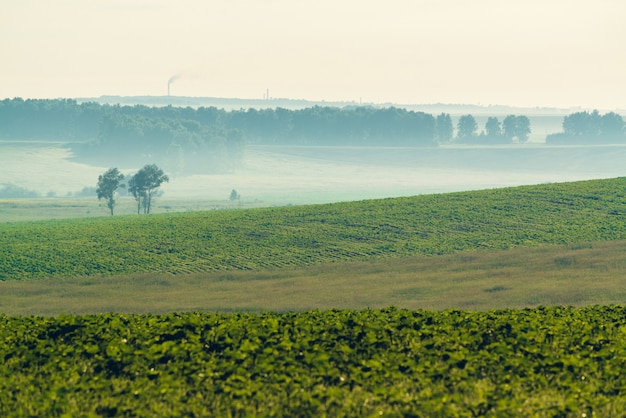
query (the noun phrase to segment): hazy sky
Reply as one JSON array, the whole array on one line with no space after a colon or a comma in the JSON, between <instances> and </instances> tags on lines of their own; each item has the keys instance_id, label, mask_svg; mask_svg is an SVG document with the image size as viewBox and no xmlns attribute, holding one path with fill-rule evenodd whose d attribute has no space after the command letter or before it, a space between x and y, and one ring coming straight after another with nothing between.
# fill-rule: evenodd
<instances>
[{"instance_id":1,"label":"hazy sky","mask_svg":"<svg viewBox=\"0 0 626 418\"><path fill-rule=\"evenodd\" d=\"M579 106L606 109L626 108L626 0L171 0L3 0L0 9L0 98L94 97L102 95L167 95L168 78L180 76L171 86L171 95L222 97L262 98L267 88L272 97L335 101L389 102L399 104L442 103L503 104L527 106Z\"/></svg>"}]
</instances>

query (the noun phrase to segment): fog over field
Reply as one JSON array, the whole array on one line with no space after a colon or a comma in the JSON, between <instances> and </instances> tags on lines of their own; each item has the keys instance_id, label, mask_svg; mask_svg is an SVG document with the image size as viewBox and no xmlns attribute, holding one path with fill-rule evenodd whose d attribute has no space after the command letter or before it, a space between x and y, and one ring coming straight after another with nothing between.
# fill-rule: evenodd
<instances>
[{"instance_id":1,"label":"fog over field","mask_svg":"<svg viewBox=\"0 0 626 418\"><path fill-rule=\"evenodd\" d=\"M626 145L598 146L550 146L543 144L513 144L504 146L441 146L437 148L262 146L246 145L242 165L227 174L178 176L170 175L170 182L162 186L163 199L228 200L231 190L236 189L243 201L255 201L260 204L302 204L414 195L542 183L618 177L625 174ZM0 184L10 184L45 195L62 197L75 193L86 187L95 187L99 175L109 168L73 162L71 152L63 143L45 142L20 142L2 141L0 145L0 163L4 167L0 176ZM120 168L123 173L132 175L138 168Z\"/></svg>"},{"instance_id":2,"label":"fog over field","mask_svg":"<svg viewBox=\"0 0 626 418\"><path fill-rule=\"evenodd\" d=\"M241 195L241 202L272 205L310 203L410 195L622 176L624 147L546 147L547 136L560 133L564 116L583 111L625 114L626 83L622 82L626 68L622 45L626 35L624 0L503 2L491 0L391 1L214 1L186 0L181 3L161 0L95 1L68 0L61 2L9 2L3 7L0 49L5 62L0 78L0 99L6 99L5 120L0 122L0 191L4 185L44 195L64 197L96 185L98 175L115 166L129 176L146 164L157 164L171 177L162 187L164 199L228 200L233 188ZM506 116L529 117L532 127L527 136L506 135L507 147L501 135L488 148L466 145L489 142L482 134L490 118L497 117L503 128ZM478 126L470 141L436 137L429 118L448 113L455 128L461 116L475 115ZM81 150L58 143L31 143L21 148L15 141L34 139L93 142ZM208 162L207 169L194 170L193 159ZM185 169L176 169L172 159L185 158ZM130 159L147 152L159 158ZM333 149L295 145L339 145ZM622 129L618 143L626 144ZM383 148L390 145L420 148ZM358 149L346 145L367 145ZM57 102L30 102L45 99Z\"/></svg>"}]
</instances>

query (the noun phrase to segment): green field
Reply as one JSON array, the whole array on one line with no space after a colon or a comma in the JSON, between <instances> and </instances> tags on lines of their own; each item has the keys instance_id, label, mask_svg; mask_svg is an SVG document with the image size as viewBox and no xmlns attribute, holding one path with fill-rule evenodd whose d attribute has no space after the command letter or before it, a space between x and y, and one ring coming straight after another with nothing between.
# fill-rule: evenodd
<instances>
[{"instance_id":1,"label":"green field","mask_svg":"<svg viewBox=\"0 0 626 418\"><path fill-rule=\"evenodd\" d=\"M623 284L626 261L626 178L321 205L0 223L0 413L4 416L510 416L621 416L626 406L626 356L626 289Z\"/></svg>"},{"instance_id":2,"label":"green field","mask_svg":"<svg viewBox=\"0 0 626 418\"><path fill-rule=\"evenodd\" d=\"M450 254L462 251L497 250L542 245L626 239L626 177L609 180L578 182L458 193L331 204L242 210L166 214L147 216L127 216L0 224L0 280L14 280L147 273L183 274L199 272L299 268L325 263L377 259L405 256Z\"/></svg>"},{"instance_id":3,"label":"green field","mask_svg":"<svg viewBox=\"0 0 626 418\"><path fill-rule=\"evenodd\" d=\"M626 311L620 306L577 309L560 307L480 312L451 310L439 312L412 310L312 311L296 313L226 314L113 315L9 318L0 315L0 413L4 416L288 416L393 416L464 417L487 416L561 417L622 416L626 405L624 368L626 364Z\"/></svg>"},{"instance_id":4,"label":"green field","mask_svg":"<svg viewBox=\"0 0 626 418\"><path fill-rule=\"evenodd\" d=\"M277 311L282 312L312 309L357 309L393 306L411 309L441 310L450 308L486 311L490 309L519 308L553 305L579 306L623 304L626 299L624 276L626 269L626 240L565 245L543 246L492 251L472 251L433 257L411 256L376 260L320 264L306 268L290 268L254 271L230 271L183 274L143 274L13 281L0 282L0 311L8 315L40 315L117 313L164 313L190 311L249 312Z\"/></svg>"}]
</instances>

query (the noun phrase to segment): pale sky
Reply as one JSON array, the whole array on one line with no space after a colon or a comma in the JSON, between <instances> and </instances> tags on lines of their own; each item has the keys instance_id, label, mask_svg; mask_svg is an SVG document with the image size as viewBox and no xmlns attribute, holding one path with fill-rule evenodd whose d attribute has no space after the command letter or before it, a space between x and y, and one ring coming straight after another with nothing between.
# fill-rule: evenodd
<instances>
[{"instance_id":1,"label":"pale sky","mask_svg":"<svg viewBox=\"0 0 626 418\"><path fill-rule=\"evenodd\" d=\"M268 88L271 97L314 100L410 104L453 103L528 106L585 107L611 110L626 108L626 0L190 0L3 0L0 9L0 98L97 97L101 95L167 95L168 78L178 76L171 86L171 95L261 99Z\"/></svg>"}]
</instances>

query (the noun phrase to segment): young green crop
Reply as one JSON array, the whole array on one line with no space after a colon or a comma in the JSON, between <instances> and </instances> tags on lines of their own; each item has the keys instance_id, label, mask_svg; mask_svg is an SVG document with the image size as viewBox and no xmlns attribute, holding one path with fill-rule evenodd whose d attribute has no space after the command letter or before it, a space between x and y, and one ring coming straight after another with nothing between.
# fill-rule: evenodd
<instances>
[{"instance_id":1,"label":"young green crop","mask_svg":"<svg viewBox=\"0 0 626 418\"><path fill-rule=\"evenodd\" d=\"M488 416L620 416L626 406L626 309L616 306L579 309L560 307L480 312L450 310L441 312L389 309L354 311L311 311L298 313L126 315L64 316L53 318L0 316L0 414L4 416L360 416L438 416L455 417Z\"/></svg>"},{"instance_id":2,"label":"young green crop","mask_svg":"<svg viewBox=\"0 0 626 418\"><path fill-rule=\"evenodd\" d=\"M428 255L478 249L502 249L521 246L621 239L626 239L626 177L617 179L534 186L333 204L259 209L169 214L141 217L125 216L121 217L0 224L0 280L152 272L177 273L237 269L242 270L305 266L327 262L421 254Z\"/></svg>"}]
</instances>

